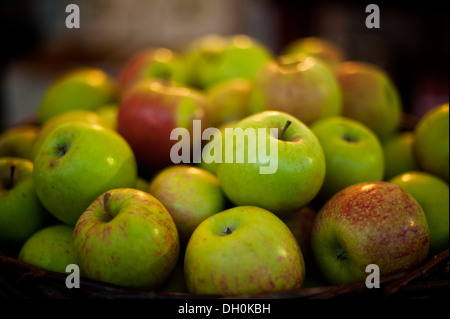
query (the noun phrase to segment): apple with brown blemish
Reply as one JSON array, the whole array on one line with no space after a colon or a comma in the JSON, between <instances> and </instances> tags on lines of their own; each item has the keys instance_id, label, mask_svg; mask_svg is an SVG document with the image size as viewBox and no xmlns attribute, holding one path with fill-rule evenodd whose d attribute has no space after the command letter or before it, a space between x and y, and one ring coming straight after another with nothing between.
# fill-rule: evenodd
<instances>
[{"instance_id":1,"label":"apple with brown blemish","mask_svg":"<svg viewBox=\"0 0 450 319\"><path fill-rule=\"evenodd\" d=\"M201 223L192 234L185 252L184 268L186 284L189 292L193 294L211 294L228 295L251 294L274 292L301 288L305 275L305 267L302 252L294 236L287 226L274 214L264 209L254 206L238 206L213 215Z\"/></svg>"},{"instance_id":2,"label":"apple with brown blemish","mask_svg":"<svg viewBox=\"0 0 450 319\"><path fill-rule=\"evenodd\" d=\"M324 277L332 284L346 284L364 280L368 275L365 270L369 264L375 264L379 267L380 275L385 275L399 271L407 270L418 265L426 259L428 253L430 238L428 224L424 211L415 199L408 193L400 187L391 183L380 181L378 182L364 182L350 186L339 192L328 201L321 209L315 219L311 237L312 250L316 263Z\"/></svg>"},{"instance_id":3,"label":"apple with brown blemish","mask_svg":"<svg viewBox=\"0 0 450 319\"><path fill-rule=\"evenodd\" d=\"M86 210L82 215L75 226L72 241L75 258L82 274L86 277L108 283L141 289L155 289L161 286L169 277L177 263L180 249L177 228L171 216L165 207L156 198L145 192L130 188L122 188L108 191L99 196Z\"/></svg>"},{"instance_id":4,"label":"apple with brown blemish","mask_svg":"<svg viewBox=\"0 0 450 319\"><path fill-rule=\"evenodd\" d=\"M170 155L171 147L177 143L177 139L171 139L172 130L176 128L185 129L192 134L194 120L202 120L202 129L208 127L206 122L205 109L209 101L203 93L183 86L155 79L149 79L137 82L126 92L121 100L118 117L118 132L127 140L134 152L139 166L146 169L157 170L173 164Z\"/></svg>"}]
</instances>

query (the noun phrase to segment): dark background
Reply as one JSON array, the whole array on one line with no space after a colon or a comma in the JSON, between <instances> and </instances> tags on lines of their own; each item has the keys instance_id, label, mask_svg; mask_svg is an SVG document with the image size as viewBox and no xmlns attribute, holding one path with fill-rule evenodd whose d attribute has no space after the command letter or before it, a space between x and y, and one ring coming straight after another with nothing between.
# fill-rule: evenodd
<instances>
[{"instance_id":1,"label":"dark background","mask_svg":"<svg viewBox=\"0 0 450 319\"><path fill-rule=\"evenodd\" d=\"M399 89L405 112L420 116L432 107L448 101L449 25L448 12L443 2L377 1L319 1L255 0L121 0L75 0L71 1L53 0L24 0L12 1L0 0L0 27L2 46L0 53L0 130L35 112L45 89L60 72L78 65L98 66L115 75L128 57L145 46L163 46L178 50L195 37L207 33L244 33L254 37L265 43L277 54L291 40L308 36L320 36L333 41L341 46L347 54L347 60L360 60L377 64L389 73ZM64 22L67 15L64 8L70 3L78 4L81 12L81 29L67 29ZM366 14L365 9L369 3L376 3L380 9L381 29L368 29L365 25Z\"/></svg>"}]
</instances>

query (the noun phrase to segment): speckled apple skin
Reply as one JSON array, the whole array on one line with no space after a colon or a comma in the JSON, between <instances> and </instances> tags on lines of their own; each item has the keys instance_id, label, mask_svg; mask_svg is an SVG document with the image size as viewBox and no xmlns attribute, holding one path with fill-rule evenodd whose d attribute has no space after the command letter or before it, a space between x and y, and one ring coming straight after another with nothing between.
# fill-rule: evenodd
<instances>
[{"instance_id":1,"label":"speckled apple skin","mask_svg":"<svg viewBox=\"0 0 450 319\"><path fill-rule=\"evenodd\" d=\"M145 192L133 189L122 188L109 191L110 197L107 201L107 211L105 215L104 194L98 197L80 218L75 227L72 241L75 258L84 276L105 282L130 287L144 289L155 289L165 282L177 262L180 248L178 233L174 222L167 210L157 199Z\"/></svg>"},{"instance_id":2,"label":"speckled apple skin","mask_svg":"<svg viewBox=\"0 0 450 319\"><path fill-rule=\"evenodd\" d=\"M425 260L429 247L429 231L427 221L423 210L412 196L396 185L386 182L366 182L350 186L338 193L325 204L316 217L312 232L312 250L317 264L324 277L332 284L346 284L363 280L369 275L365 271L367 264L378 264L381 275L412 268ZM342 258L343 251L347 258Z\"/></svg>"},{"instance_id":3,"label":"speckled apple skin","mask_svg":"<svg viewBox=\"0 0 450 319\"><path fill-rule=\"evenodd\" d=\"M253 206L241 206L232 208L212 216L200 224L191 237L186 249L184 267L186 283L189 292L195 294L209 294L230 295L271 292L301 288L305 275L305 267L302 253L295 238L287 227L278 217L266 210ZM231 234L225 235L227 228L234 230Z\"/></svg>"}]
</instances>

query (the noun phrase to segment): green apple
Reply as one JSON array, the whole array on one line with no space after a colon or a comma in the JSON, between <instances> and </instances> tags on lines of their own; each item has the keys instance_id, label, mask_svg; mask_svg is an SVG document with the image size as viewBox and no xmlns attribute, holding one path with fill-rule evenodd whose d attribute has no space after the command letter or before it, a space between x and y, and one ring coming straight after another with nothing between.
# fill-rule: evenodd
<instances>
[{"instance_id":1,"label":"green apple","mask_svg":"<svg viewBox=\"0 0 450 319\"><path fill-rule=\"evenodd\" d=\"M228 122L237 121L242 119L250 115L250 109L249 105L253 87L253 81L243 78L232 78L232 79L224 81L210 87L206 92L207 97L211 100L210 104L211 108L206 110L212 127L218 127Z\"/></svg>"},{"instance_id":2,"label":"green apple","mask_svg":"<svg viewBox=\"0 0 450 319\"><path fill-rule=\"evenodd\" d=\"M185 246L196 227L204 220L214 214L224 210L226 205L226 200L221 188L218 178L214 175L197 167L185 165L172 165L160 171L152 180L149 185L148 192L160 201L168 210L174 220L178 230L180 239L180 245Z\"/></svg>"},{"instance_id":3,"label":"green apple","mask_svg":"<svg viewBox=\"0 0 450 319\"><path fill-rule=\"evenodd\" d=\"M39 133L40 129L39 126L32 124L23 124L8 128L0 134L0 157L16 157L20 158L31 159L31 152L32 146Z\"/></svg>"},{"instance_id":4,"label":"green apple","mask_svg":"<svg viewBox=\"0 0 450 319\"><path fill-rule=\"evenodd\" d=\"M432 173L440 177L449 182L449 103L436 106L421 118L414 131L414 137L413 150L415 158L420 168L425 171Z\"/></svg>"},{"instance_id":5,"label":"green apple","mask_svg":"<svg viewBox=\"0 0 450 319\"><path fill-rule=\"evenodd\" d=\"M221 162L225 161L225 128L233 128L238 121L229 121L217 127L218 130L211 138L202 148L202 157L198 167L207 171L217 176L217 170L218 166ZM221 148L223 152L216 151L217 146Z\"/></svg>"},{"instance_id":6,"label":"green apple","mask_svg":"<svg viewBox=\"0 0 450 319\"><path fill-rule=\"evenodd\" d=\"M33 143L31 147L31 158L34 160L40 148L47 137L55 128L61 125L71 122L80 122L108 127L108 124L100 115L93 111L77 109L65 112L61 114L53 116L53 117L43 123L40 128L39 132Z\"/></svg>"},{"instance_id":7,"label":"green apple","mask_svg":"<svg viewBox=\"0 0 450 319\"><path fill-rule=\"evenodd\" d=\"M277 60L272 60L265 64L259 71L256 76L254 88L251 99L251 109L253 113L266 110L274 110L286 112L296 117L308 126L321 118L332 116L336 116L341 114L341 93L337 82L330 68L323 62L315 57L300 53L280 56Z\"/></svg>"},{"instance_id":8,"label":"green apple","mask_svg":"<svg viewBox=\"0 0 450 319\"><path fill-rule=\"evenodd\" d=\"M430 236L426 217L423 210L414 198L399 186L381 180L380 182L365 182L352 185L339 192L328 201L319 211L314 222L311 237L311 245L316 264L328 282L335 285L346 284L362 281L370 274L366 272L366 267L372 263L379 267L380 275L386 275L399 271L408 270L418 265L426 259L428 253Z\"/></svg>"},{"instance_id":9,"label":"green apple","mask_svg":"<svg viewBox=\"0 0 450 319\"><path fill-rule=\"evenodd\" d=\"M184 55L187 68L187 83L200 89L206 89L220 82L234 78L241 78L252 79L261 66L274 57L273 54L269 48L255 38L242 34L236 34L227 36L216 34L207 34L195 39L187 45Z\"/></svg>"},{"instance_id":10,"label":"green apple","mask_svg":"<svg viewBox=\"0 0 450 319\"><path fill-rule=\"evenodd\" d=\"M185 253L184 268L186 283L189 292L193 294L207 294L232 295L265 293L301 288L305 275L305 269L302 253L296 240L287 226L274 214L264 209L254 206L239 206L216 214L203 221L196 229L190 239Z\"/></svg>"},{"instance_id":11,"label":"green apple","mask_svg":"<svg viewBox=\"0 0 450 319\"><path fill-rule=\"evenodd\" d=\"M320 59L332 68L345 61L346 57L346 53L344 52L343 48L336 43L328 39L320 37L304 37L295 39L291 41L286 45L282 49L282 54L301 53L308 54Z\"/></svg>"},{"instance_id":12,"label":"green apple","mask_svg":"<svg viewBox=\"0 0 450 319\"><path fill-rule=\"evenodd\" d=\"M400 126L402 118L402 105L399 93L395 84L387 72L379 67L371 63L356 61L347 61L342 63L335 68L335 76L338 81L343 96L342 115L356 120L368 126L381 140L398 130Z\"/></svg>"},{"instance_id":13,"label":"green apple","mask_svg":"<svg viewBox=\"0 0 450 319\"><path fill-rule=\"evenodd\" d=\"M22 158L4 157L0 159L0 242L12 246L21 246L33 233L47 225L50 220L50 216L41 203L36 193L33 177L33 164L30 160Z\"/></svg>"},{"instance_id":14,"label":"green apple","mask_svg":"<svg viewBox=\"0 0 450 319\"><path fill-rule=\"evenodd\" d=\"M146 178L139 176L138 175L134 189L135 188L142 191L148 192L149 182Z\"/></svg>"},{"instance_id":15,"label":"green apple","mask_svg":"<svg viewBox=\"0 0 450 319\"><path fill-rule=\"evenodd\" d=\"M87 68L78 68L70 70L61 75L53 82L49 86L45 92L39 106L37 113L39 122L42 123L54 116L70 110L77 109L94 110L99 107L114 102L117 98L117 92L115 80L104 71L97 68L85 67Z\"/></svg>"},{"instance_id":16,"label":"green apple","mask_svg":"<svg viewBox=\"0 0 450 319\"><path fill-rule=\"evenodd\" d=\"M376 135L368 127L357 121L343 117L330 117L318 121L309 126L318 139L324 151L326 162L326 173L324 182L318 196L319 200L327 200L339 191L353 184L369 181L382 181L384 174L384 156L382 147Z\"/></svg>"},{"instance_id":17,"label":"green apple","mask_svg":"<svg viewBox=\"0 0 450 319\"><path fill-rule=\"evenodd\" d=\"M151 290L160 287L168 278L177 263L180 249L177 228L171 216L167 210L156 198L145 192L136 189L126 188L110 189L95 199L82 215L75 226L72 241L75 258L82 273L86 277L108 283L134 288Z\"/></svg>"},{"instance_id":18,"label":"green apple","mask_svg":"<svg viewBox=\"0 0 450 319\"><path fill-rule=\"evenodd\" d=\"M324 180L326 167L324 153L318 140L312 131L299 120L290 114L274 111L266 111L248 117L238 122L229 133L228 139L226 133L224 138L234 142L231 144L225 140L225 161L218 165L217 174L226 196L237 206L249 205L259 206L279 215L285 215L293 212L308 204L318 193ZM254 136L253 140L245 137L246 132ZM240 127L242 134L235 134L240 132L235 129ZM244 156L243 160L239 160L240 156Z\"/></svg>"},{"instance_id":19,"label":"green apple","mask_svg":"<svg viewBox=\"0 0 450 319\"><path fill-rule=\"evenodd\" d=\"M188 293L185 281L184 271L183 264L184 260L180 258L177 264L173 270L169 277L166 281L158 290L158 292L163 293L181 293L186 294Z\"/></svg>"},{"instance_id":20,"label":"green apple","mask_svg":"<svg viewBox=\"0 0 450 319\"><path fill-rule=\"evenodd\" d=\"M116 132L98 125L94 125L78 122L72 122L57 127L48 135L37 154L34 164L34 182L37 193L41 201L48 211L61 221L70 225L75 225L79 217L97 196L110 189L124 187L134 187L137 179L137 167L135 157L128 143Z\"/></svg>"},{"instance_id":21,"label":"green apple","mask_svg":"<svg viewBox=\"0 0 450 319\"><path fill-rule=\"evenodd\" d=\"M392 178L390 182L399 186L405 190L414 197L423 209L427 219L430 233L430 248L429 253L433 256L449 248L449 186L443 179L435 175L426 172L418 171L410 171L398 175Z\"/></svg>"},{"instance_id":22,"label":"green apple","mask_svg":"<svg viewBox=\"0 0 450 319\"><path fill-rule=\"evenodd\" d=\"M73 226L62 224L57 224L48 226L39 230L26 240L18 255L18 260L37 266L46 270L63 273L66 273L66 267L70 264L76 264L73 252L72 244Z\"/></svg>"},{"instance_id":23,"label":"green apple","mask_svg":"<svg viewBox=\"0 0 450 319\"><path fill-rule=\"evenodd\" d=\"M388 180L401 173L420 169L415 159L413 151L414 133L410 131L396 132L382 141L385 164L385 174L384 179Z\"/></svg>"},{"instance_id":24,"label":"green apple","mask_svg":"<svg viewBox=\"0 0 450 319\"><path fill-rule=\"evenodd\" d=\"M170 49L162 47L153 47L151 48L143 49L128 59L121 69L118 78L118 86L121 93L122 93L134 83L142 79L151 78L169 79L174 82L181 84L185 84L185 78L184 61L182 56L176 52Z\"/></svg>"}]
</instances>

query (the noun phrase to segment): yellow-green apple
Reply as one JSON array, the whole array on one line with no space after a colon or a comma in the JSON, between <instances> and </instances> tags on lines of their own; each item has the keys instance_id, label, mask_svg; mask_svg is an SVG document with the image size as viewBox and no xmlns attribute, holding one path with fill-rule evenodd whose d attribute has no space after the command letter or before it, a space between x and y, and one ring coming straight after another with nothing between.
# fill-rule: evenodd
<instances>
[{"instance_id":1,"label":"yellow-green apple","mask_svg":"<svg viewBox=\"0 0 450 319\"><path fill-rule=\"evenodd\" d=\"M317 265L325 279L330 283L335 285L352 283L364 280L370 274L366 272L366 267L372 263L379 267L380 275L385 275L400 271L407 270L418 265L426 259L428 253L430 236L426 217L421 207L413 197L399 186L383 181L378 182L365 182L352 185L339 192L328 201L319 211L315 219L311 236L311 247Z\"/></svg>"},{"instance_id":2,"label":"yellow-green apple","mask_svg":"<svg viewBox=\"0 0 450 319\"><path fill-rule=\"evenodd\" d=\"M251 100L251 110L253 113L266 110L274 110L286 112L296 117L308 126L322 117L336 116L341 114L341 93L337 82L330 68L322 61L312 56L300 53L280 56L277 60L272 60L265 64L257 73Z\"/></svg>"},{"instance_id":3,"label":"yellow-green apple","mask_svg":"<svg viewBox=\"0 0 450 319\"><path fill-rule=\"evenodd\" d=\"M98 125L108 127L108 124L100 115L93 111L78 109L74 110L71 110L54 116L41 124L40 129L37 136L34 141L31 147L31 158L34 160L40 148L47 137L55 128L61 125L66 124L70 122L81 122L89 124Z\"/></svg>"},{"instance_id":4,"label":"yellow-green apple","mask_svg":"<svg viewBox=\"0 0 450 319\"><path fill-rule=\"evenodd\" d=\"M72 241L75 258L81 271L86 277L108 283L141 289L156 289L166 281L177 263L180 249L177 228L171 216L167 210L157 199L146 192L129 188L120 188L107 191L94 200L82 215L75 226Z\"/></svg>"},{"instance_id":5,"label":"yellow-green apple","mask_svg":"<svg viewBox=\"0 0 450 319\"><path fill-rule=\"evenodd\" d=\"M238 121L229 121L217 127L218 131L214 134L213 134L208 142L206 142L202 149L201 160L198 164L199 167L217 176L217 169L219 164L225 160L225 128L233 128Z\"/></svg>"},{"instance_id":6,"label":"yellow-green apple","mask_svg":"<svg viewBox=\"0 0 450 319\"><path fill-rule=\"evenodd\" d=\"M253 87L253 81L243 78L232 78L232 79L224 81L212 86L205 92L211 103L210 102L211 109L206 110L212 127L218 127L228 122L237 121L242 119L250 115L250 109L249 105Z\"/></svg>"},{"instance_id":7,"label":"yellow-green apple","mask_svg":"<svg viewBox=\"0 0 450 319\"><path fill-rule=\"evenodd\" d=\"M0 134L0 157L16 157L20 158L31 159L31 152L32 146L34 142L37 137L40 130L40 126L33 124L23 124L8 128Z\"/></svg>"},{"instance_id":8,"label":"yellow-green apple","mask_svg":"<svg viewBox=\"0 0 450 319\"><path fill-rule=\"evenodd\" d=\"M154 79L146 79L138 82L127 90L121 101L118 116L118 131L127 141L133 149L139 166L151 170L157 170L173 164L170 153L173 146L177 143L177 139L171 139L171 134L174 129L180 129L187 130L190 136L193 137L193 120L200 120L202 129L208 127L205 111L209 102L204 93L187 87Z\"/></svg>"},{"instance_id":9,"label":"yellow-green apple","mask_svg":"<svg viewBox=\"0 0 450 319\"><path fill-rule=\"evenodd\" d=\"M345 61L346 59L346 54L341 46L334 42L326 38L318 37L310 36L312 37L304 37L293 40L284 46L282 50L282 54L298 53L302 53L314 56L314 57L319 58L332 68Z\"/></svg>"},{"instance_id":10,"label":"yellow-green apple","mask_svg":"<svg viewBox=\"0 0 450 319\"><path fill-rule=\"evenodd\" d=\"M105 105L98 108L94 111L100 116L103 124L112 129L117 130L117 120L119 107L118 103L114 103L106 105Z\"/></svg>"},{"instance_id":11,"label":"yellow-green apple","mask_svg":"<svg viewBox=\"0 0 450 319\"><path fill-rule=\"evenodd\" d=\"M41 203L36 193L35 186L33 179L33 164L30 160L22 158L4 157L0 159L0 242L14 247L21 246L33 233L47 225L50 220L50 216Z\"/></svg>"},{"instance_id":12,"label":"yellow-green apple","mask_svg":"<svg viewBox=\"0 0 450 319\"><path fill-rule=\"evenodd\" d=\"M121 69L118 78L118 87L121 94L135 82L142 79L151 78L169 79L174 82L181 84L185 84L184 67L183 57L176 52L170 49L162 47L153 47L151 48L143 49L128 59Z\"/></svg>"},{"instance_id":13,"label":"yellow-green apple","mask_svg":"<svg viewBox=\"0 0 450 319\"><path fill-rule=\"evenodd\" d=\"M88 67L71 69L62 74L49 85L43 96L37 111L38 121L42 123L54 116L70 110L77 109L94 110L99 107L114 102L117 98L117 90L115 80L103 70L96 68Z\"/></svg>"},{"instance_id":14,"label":"yellow-green apple","mask_svg":"<svg viewBox=\"0 0 450 319\"><path fill-rule=\"evenodd\" d=\"M243 34L224 35L214 34L207 34L193 40L192 42L188 44L184 53L187 70L187 83L197 88L204 89L223 81L238 77L252 79L261 66L274 57L273 54L268 47L256 39Z\"/></svg>"},{"instance_id":15,"label":"yellow-green apple","mask_svg":"<svg viewBox=\"0 0 450 319\"><path fill-rule=\"evenodd\" d=\"M50 225L35 232L22 246L18 255L18 260L37 266L46 270L63 273L66 273L66 267L70 264L76 264L73 252L72 243L73 227L65 224L56 224L54 225Z\"/></svg>"},{"instance_id":16,"label":"yellow-green apple","mask_svg":"<svg viewBox=\"0 0 450 319\"><path fill-rule=\"evenodd\" d=\"M141 176L138 176L136 182L135 188L142 191L148 192L149 182L147 179Z\"/></svg>"},{"instance_id":17,"label":"yellow-green apple","mask_svg":"<svg viewBox=\"0 0 450 319\"><path fill-rule=\"evenodd\" d=\"M226 207L226 200L218 179L216 176L200 168L187 165L172 165L160 171L152 180L149 185L148 192L160 201L167 209L174 220L178 230L180 239L180 245L185 246L196 227L204 220L214 214L224 210Z\"/></svg>"},{"instance_id":18,"label":"yellow-green apple","mask_svg":"<svg viewBox=\"0 0 450 319\"><path fill-rule=\"evenodd\" d=\"M353 184L369 181L382 181L384 174L384 156L382 147L376 135L368 127L357 121L339 116L322 119L309 126L318 139L324 151L326 163L326 172L323 184L317 198L323 201L327 200L339 191Z\"/></svg>"},{"instance_id":19,"label":"yellow-green apple","mask_svg":"<svg viewBox=\"0 0 450 319\"><path fill-rule=\"evenodd\" d=\"M429 255L435 255L449 248L449 186L442 178L430 173L419 171L410 171L398 175L389 180L390 182L401 187L414 197L423 209L427 219L430 235L430 244Z\"/></svg>"},{"instance_id":20,"label":"yellow-green apple","mask_svg":"<svg viewBox=\"0 0 450 319\"><path fill-rule=\"evenodd\" d=\"M418 170L419 168L414 156L413 150L414 134L412 131L403 131L395 133L381 141L382 142L385 164L385 171L384 180L388 180L401 173L409 171Z\"/></svg>"},{"instance_id":21,"label":"yellow-green apple","mask_svg":"<svg viewBox=\"0 0 450 319\"><path fill-rule=\"evenodd\" d=\"M414 132L414 137L413 150L415 158L420 168L425 171L432 173L440 177L449 182L449 104L447 103L435 107L422 117L416 126Z\"/></svg>"},{"instance_id":22,"label":"yellow-green apple","mask_svg":"<svg viewBox=\"0 0 450 319\"><path fill-rule=\"evenodd\" d=\"M225 129L225 161L219 163L217 173L222 187L227 197L237 206L249 205L260 206L280 216L294 212L307 204L316 196L322 185L325 175L325 156L319 141L312 131L303 123L292 115L283 112L271 111L265 111L248 117L240 121L231 129Z\"/></svg>"},{"instance_id":23,"label":"yellow-green apple","mask_svg":"<svg viewBox=\"0 0 450 319\"><path fill-rule=\"evenodd\" d=\"M343 100L342 111L342 115L356 120L366 125L382 139L398 130L401 124L402 116L402 105L399 93L395 84L387 72L381 68L371 63L356 61L347 61L338 65L335 69L335 75L341 89Z\"/></svg>"},{"instance_id":24,"label":"yellow-green apple","mask_svg":"<svg viewBox=\"0 0 450 319\"><path fill-rule=\"evenodd\" d=\"M36 191L41 201L48 211L61 221L73 226L84 211L99 195L110 189L124 187L134 187L137 179L137 167L134 155L129 145L116 131L99 126L78 122L72 122L57 127L48 135L35 158L33 175Z\"/></svg>"},{"instance_id":25,"label":"yellow-green apple","mask_svg":"<svg viewBox=\"0 0 450 319\"><path fill-rule=\"evenodd\" d=\"M299 244L300 247L307 266L313 264L311 256L311 232L314 221L316 214L316 212L311 205L306 205L294 213L282 219L282 220L289 228Z\"/></svg>"},{"instance_id":26,"label":"yellow-green apple","mask_svg":"<svg viewBox=\"0 0 450 319\"><path fill-rule=\"evenodd\" d=\"M189 292L193 294L205 294L232 295L265 293L301 288L305 275L304 261L299 245L288 227L274 214L264 209L254 206L238 206L216 214L203 221L196 229L190 239L185 253L184 268L186 283Z\"/></svg>"}]
</instances>

